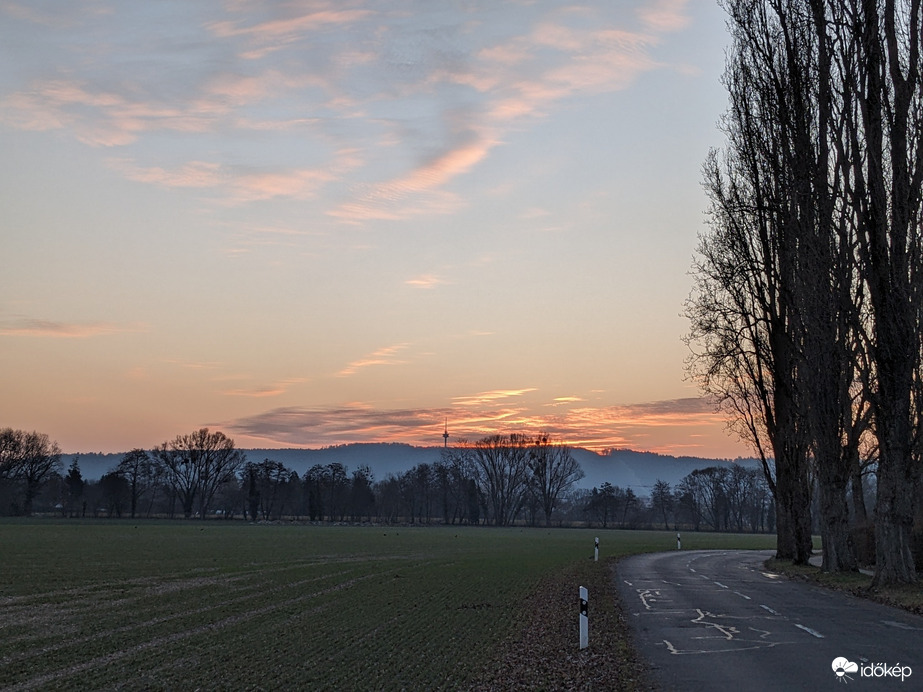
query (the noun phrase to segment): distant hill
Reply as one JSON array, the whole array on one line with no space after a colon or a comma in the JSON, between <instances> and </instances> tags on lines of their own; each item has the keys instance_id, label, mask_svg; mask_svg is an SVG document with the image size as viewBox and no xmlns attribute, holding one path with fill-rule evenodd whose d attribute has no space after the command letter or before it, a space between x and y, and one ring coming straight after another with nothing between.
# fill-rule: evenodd
<instances>
[{"instance_id":1,"label":"distant hill","mask_svg":"<svg viewBox=\"0 0 923 692\"><path fill-rule=\"evenodd\" d=\"M738 463L753 468L759 463L752 459L723 460L692 457L676 457L648 452L617 450L602 454L576 447L572 453L586 475L576 486L584 488L599 487L604 481L623 488L631 487L638 495L649 495L651 488L657 480L664 480L674 486L695 469ZM267 458L280 462L300 475L315 464L326 465L338 462L351 471L363 465L370 467L376 480L381 480L390 475L397 475L421 463L434 463L441 458L442 447L417 447L396 443L356 443L316 449L243 449L248 461L259 462ZM79 464L83 477L89 480L95 480L116 467L123 457L123 453L109 454L87 453L62 455L63 468L65 472L75 457L79 457Z\"/></svg>"}]
</instances>

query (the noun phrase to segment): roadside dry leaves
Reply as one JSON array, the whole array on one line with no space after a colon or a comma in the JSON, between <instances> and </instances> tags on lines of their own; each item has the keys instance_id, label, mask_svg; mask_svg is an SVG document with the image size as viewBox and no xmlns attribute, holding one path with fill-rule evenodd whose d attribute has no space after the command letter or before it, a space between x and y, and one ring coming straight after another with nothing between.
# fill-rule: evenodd
<instances>
[{"instance_id":1,"label":"roadside dry leaves","mask_svg":"<svg viewBox=\"0 0 923 692\"><path fill-rule=\"evenodd\" d=\"M615 588L615 560L598 563L590 560L545 580L529 599L522 626L500 649L496 657L490 661L477 685L478 690L500 691L513 690L653 690L647 678L644 667L634 654L628 629ZM579 647L578 586L586 586L589 592L589 647L581 651Z\"/></svg>"}]
</instances>

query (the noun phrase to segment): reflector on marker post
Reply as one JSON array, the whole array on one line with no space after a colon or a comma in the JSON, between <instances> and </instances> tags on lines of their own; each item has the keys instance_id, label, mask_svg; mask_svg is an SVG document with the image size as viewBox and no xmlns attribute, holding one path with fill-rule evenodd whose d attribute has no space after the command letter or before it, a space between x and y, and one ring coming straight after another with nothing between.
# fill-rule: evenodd
<instances>
[{"instance_id":1,"label":"reflector on marker post","mask_svg":"<svg viewBox=\"0 0 923 692\"><path fill-rule=\"evenodd\" d=\"M599 539L597 536L595 539L594 560L594 561L598 561L599 551Z\"/></svg>"},{"instance_id":2,"label":"reflector on marker post","mask_svg":"<svg viewBox=\"0 0 923 692\"><path fill-rule=\"evenodd\" d=\"M586 588L581 586L579 589L579 599L580 611L579 620L580 642L580 650L584 649L588 647L588 592Z\"/></svg>"}]
</instances>

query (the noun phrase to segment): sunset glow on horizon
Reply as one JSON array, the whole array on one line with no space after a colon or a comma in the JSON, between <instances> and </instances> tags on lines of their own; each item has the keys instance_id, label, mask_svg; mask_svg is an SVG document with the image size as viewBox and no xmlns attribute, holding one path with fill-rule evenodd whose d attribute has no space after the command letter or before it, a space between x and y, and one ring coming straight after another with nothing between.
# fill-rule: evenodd
<instances>
[{"instance_id":1,"label":"sunset glow on horizon","mask_svg":"<svg viewBox=\"0 0 923 692\"><path fill-rule=\"evenodd\" d=\"M352 442L395 442L439 447L446 419L452 442L497 433L546 433L573 446L727 458L750 455L684 374L683 303L692 285L688 273L706 205L699 171L709 149L723 142L716 126L727 100L720 82L727 40L723 14L716 4L676 0L571 3L521 0L464 3L205 0L196 3L18 1L0 4L0 109L2 256L0 278L0 426L44 431L68 452L116 452L155 445L202 426L224 431L241 447L319 447Z\"/></svg>"}]
</instances>

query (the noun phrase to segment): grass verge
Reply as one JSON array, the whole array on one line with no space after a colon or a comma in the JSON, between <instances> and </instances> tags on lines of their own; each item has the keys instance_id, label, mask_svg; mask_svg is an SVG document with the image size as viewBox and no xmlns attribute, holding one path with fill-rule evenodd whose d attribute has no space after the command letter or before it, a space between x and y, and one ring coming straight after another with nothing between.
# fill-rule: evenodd
<instances>
[{"instance_id":1,"label":"grass verge","mask_svg":"<svg viewBox=\"0 0 923 692\"><path fill-rule=\"evenodd\" d=\"M814 565L794 565L791 561L772 558L766 562L766 567L771 570L783 574L793 579L809 582L823 587L840 591L919 614L923 614L923 591L919 584L887 587L879 589L871 589L872 576L861 573L829 573Z\"/></svg>"}]
</instances>

